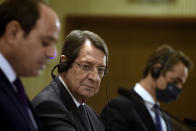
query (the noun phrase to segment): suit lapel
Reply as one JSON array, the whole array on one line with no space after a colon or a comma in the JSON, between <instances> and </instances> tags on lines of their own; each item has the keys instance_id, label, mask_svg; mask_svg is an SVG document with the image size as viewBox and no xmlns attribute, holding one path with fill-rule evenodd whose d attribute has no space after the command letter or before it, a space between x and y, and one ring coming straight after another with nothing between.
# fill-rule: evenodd
<instances>
[{"instance_id":1,"label":"suit lapel","mask_svg":"<svg viewBox=\"0 0 196 131\"><path fill-rule=\"evenodd\" d=\"M103 124L102 124L100 119L99 118L96 114L96 112L95 112L87 105L85 105L87 113L87 117L88 116L91 128L91 131L104 131L105 130Z\"/></svg>"},{"instance_id":2,"label":"suit lapel","mask_svg":"<svg viewBox=\"0 0 196 131\"><path fill-rule=\"evenodd\" d=\"M38 131L42 131L43 130L41 124L40 120L38 119L39 117L37 113L36 113L34 108L29 100L30 99L26 99L28 100L28 104L30 109L32 113L38 128Z\"/></svg>"},{"instance_id":3,"label":"suit lapel","mask_svg":"<svg viewBox=\"0 0 196 131\"><path fill-rule=\"evenodd\" d=\"M22 118L23 116L25 123L26 121L26 126L27 124L30 131L35 131L33 130L34 128L32 124L27 111L24 107L21 102L18 98L15 91L14 90L13 86L9 81L2 71L1 70L0 68L0 77L2 80L1 86L4 82L4 86L1 87L1 89L3 89L7 95L7 100L11 101L13 103L13 107L11 108L15 107L16 111L17 109L19 113L20 112Z\"/></svg>"},{"instance_id":4,"label":"suit lapel","mask_svg":"<svg viewBox=\"0 0 196 131\"><path fill-rule=\"evenodd\" d=\"M167 131L173 131L173 130L170 119L166 113L165 114L163 110L160 111L162 112L160 112L162 117L165 121L167 127Z\"/></svg>"},{"instance_id":5,"label":"suit lapel","mask_svg":"<svg viewBox=\"0 0 196 131\"><path fill-rule=\"evenodd\" d=\"M92 131L96 131L96 125L94 125L95 121L94 123L94 118L92 118L92 116L90 112L86 106L85 106L87 114L87 115L91 129Z\"/></svg>"},{"instance_id":6,"label":"suit lapel","mask_svg":"<svg viewBox=\"0 0 196 131\"><path fill-rule=\"evenodd\" d=\"M81 114L75 104L71 96L64 86L56 76L55 81L56 82L57 82L60 92L60 96L62 101L63 101L64 104L67 108L72 114L76 123L76 125L79 125L79 129L81 129L81 131L89 131L91 130L87 128L88 126L84 123L86 122L83 122L87 120L84 120Z\"/></svg>"},{"instance_id":7,"label":"suit lapel","mask_svg":"<svg viewBox=\"0 0 196 131\"><path fill-rule=\"evenodd\" d=\"M145 126L150 131L156 131L154 123L147 108L146 107L142 98L132 89L130 92L131 92L131 97L134 101L133 100L134 104L134 105L136 109L137 114L138 114Z\"/></svg>"}]
</instances>

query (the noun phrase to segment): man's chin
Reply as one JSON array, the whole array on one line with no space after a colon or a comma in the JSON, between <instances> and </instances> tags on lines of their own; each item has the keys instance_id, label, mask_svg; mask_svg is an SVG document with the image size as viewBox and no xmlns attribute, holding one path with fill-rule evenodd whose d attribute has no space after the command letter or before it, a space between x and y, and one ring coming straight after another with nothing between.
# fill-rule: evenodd
<instances>
[{"instance_id":1,"label":"man's chin","mask_svg":"<svg viewBox=\"0 0 196 131\"><path fill-rule=\"evenodd\" d=\"M31 77L37 77L41 75L42 73L43 75L43 70L39 70L32 72L32 74L28 76Z\"/></svg>"},{"instance_id":2,"label":"man's chin","mask_svg":"<svg viewBox=\"0 0 196 131\"><path fill-rule=\"evenodd\" d=\"M83 97L88 98L92 97L96 94L93 92L87 92L83 94Z\"/></svg>"}]
</instances>

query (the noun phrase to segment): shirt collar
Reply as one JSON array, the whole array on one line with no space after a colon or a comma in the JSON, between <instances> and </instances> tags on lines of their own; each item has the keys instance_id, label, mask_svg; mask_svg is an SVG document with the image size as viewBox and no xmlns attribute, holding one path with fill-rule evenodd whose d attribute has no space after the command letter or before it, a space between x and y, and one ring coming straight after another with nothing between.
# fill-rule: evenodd
<instances>
[{"instance_id":1,"label":"shirt collar","mask_svg":"<svg viewBox=\"0 0 196 131\"><path fill-rule=\"evenodd\" d=\"M68 88L66 84L61 76L59 76L59 79L67 90L71 96L73 100L77 107L81 106L79 105L84 105L84 103L80 104L75 98L72 94L70 90Z\"/></svg>"},{"instance_id":2,"label":"shirt collar","mask_svg":"<svg viewBox=\"0 0 196 131\"><path fill-rule=\"evenodd\" d=\"M145 102L145 104L149 106L149 107L153 107L155 105L153 104L158 104L159 106L159 103L156 103L153 98L147 90L140 85L142 84L136 83L135 87L134 88L134 89L136 92L137 93L140 95Z\"/></svg>"},{"instance_id":3,"label":"shirt collar","mask_svg":"<svg viewBox=\"0 0 196 131\"><path fill-rule=\"evenodd\" d=\"M10 82L11 83L13 83L16 78L16 73L10 64L7 60L3 55L4 54L0 53L0 68L6 76Z\"/></svg>"}]
</instances>

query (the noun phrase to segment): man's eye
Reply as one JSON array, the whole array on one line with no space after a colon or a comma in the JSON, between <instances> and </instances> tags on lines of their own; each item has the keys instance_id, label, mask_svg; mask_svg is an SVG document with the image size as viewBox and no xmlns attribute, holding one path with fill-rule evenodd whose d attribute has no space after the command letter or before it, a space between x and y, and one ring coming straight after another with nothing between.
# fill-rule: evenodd
<instances>
[{"instance_id":1,"label":"man's eye","mask_svg":"<svg viewBox=\"0 0 196 131\"><path fill-rule=\"evenodd\" d=\"M98 72L100 73L104 73L105 69L106 68L98 68Z\"/></svg>"},{"instance_id":2,"label":"man's eye","mask_svg":"<svg viewBox=\"0 0 196 131\"><path fill-rule=\"evenodd\" d=\"M45 41L44 41L43 40L42 45L45 47L49 45L49 43Z\"/></svg>"},{"instance_id":3,"label":"man's eye","mask_svg":"<svg viewBox=\"0 0 196 131\"><path fill-rule=\"evenodd\" d=\"M84 70L88 70L89 69L89 65L82 65L82 67Z\"/></svg>"}]
</instances>

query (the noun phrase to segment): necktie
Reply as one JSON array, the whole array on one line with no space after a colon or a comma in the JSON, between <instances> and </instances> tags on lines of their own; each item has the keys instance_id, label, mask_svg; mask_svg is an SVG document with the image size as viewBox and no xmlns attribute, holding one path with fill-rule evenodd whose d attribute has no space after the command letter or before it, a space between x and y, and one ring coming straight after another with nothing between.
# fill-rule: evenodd
<instances>
[{"instance_id":1,"label":"necktie","mask_svg":"<svg viewBox=\"0 0 196 131\"><path fill-rule=\"evenodd\" d=\"M156 124L155 122L156 127L156 131L162 131L162 127L161 122L160 115L159 111L160 113L159 107L156 103L154 106L155 114L155 120Z\"/></svg>"},{"instance_id":2,"label":"necktie","mask_svg":"<svg viewBox=\"0 0 196 131\"><path fill-rule=\"evenodd\" d=\"M25 109L26 110L31 123L33 126L32 128L36 130L38 129L37 125L31 111L30 110L29 105L28 107L27 97L25 93L24 88L19 78L17 78L14 82L14 84L17 90L17 95L19 99L23 105Z\"/></svg>"},{"instance_id":3,"label":"necktie","mask_svg":"<svg viewBox=\"0 0 196 131\"><path fill-rule=\"evenodd\" d=\"M80 105L78 108L81 114L83 119L84 119L85 124L86 124L88 129L91 129L89 121L86 110L85 109L84 105Z\"/></svg>"},{"instance_id":4,"label":"necktie","mask_svg":"<svg viewBox=\"0 0 196 131\"><path fill-rule=\"evenodd\" d=\"M23 86L19 78L17 78L14 82L14 84L17 89L17 95L19 99L27 110L28 106L27 100Z\"/></svg>"}]
</instances>

